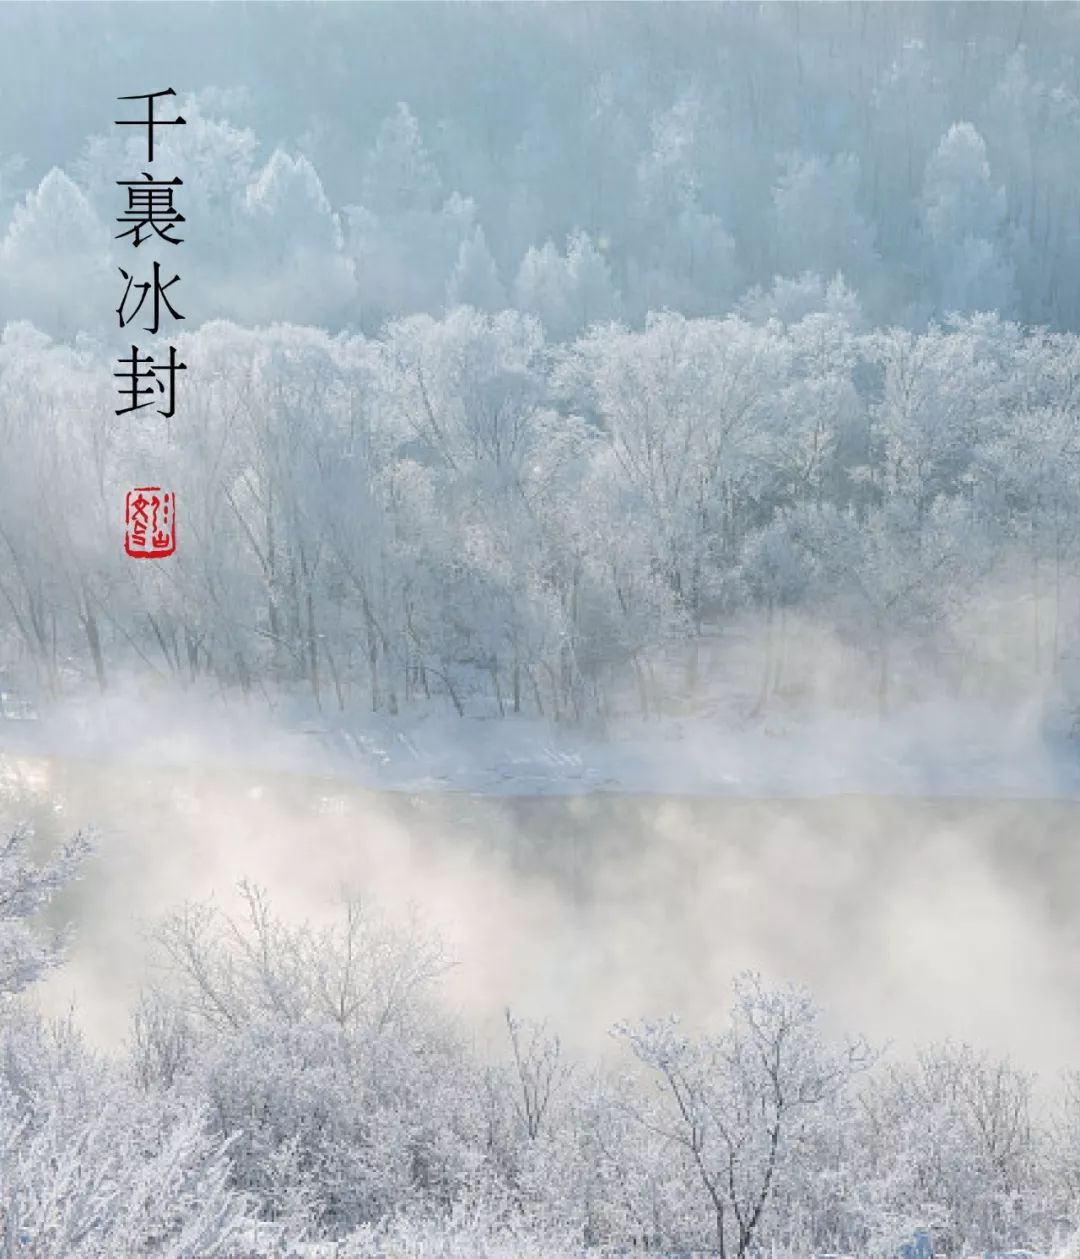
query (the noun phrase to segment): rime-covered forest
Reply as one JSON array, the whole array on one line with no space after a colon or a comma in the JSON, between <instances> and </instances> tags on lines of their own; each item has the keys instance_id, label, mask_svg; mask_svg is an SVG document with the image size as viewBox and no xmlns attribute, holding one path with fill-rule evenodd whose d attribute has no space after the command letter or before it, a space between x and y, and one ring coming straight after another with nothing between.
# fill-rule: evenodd
<instances>
[{"instance_id":1,"label":"rime-covered forest","mask_svg":"<svg viewBox=\"0 0 1080 1259\"><path fill-rule=\"evenodd\" d=\"M53 849L16 822L7 721L131 693L270 714L284 705L334 721L549 726L603 740L616 725L704 712L750 730L794 710L858 712L884 725L917 703L985 703L1073 720L1080 697L1080 13L1076 3L697 3L45 4L0 2L0 837L0 1022L0 1256L4 1259L565 1259L583 1255L907 1259L1029 1252L1070 1258L1080 1246L1080 1074L1047 1081L990 1047L919 1036L911 1053L846 1034L805 988L746 969L698 1026L633 1011L590 1051L506 992L503 1023L477 1027L446 993L455 924L355 896L305 917L254 879L225 901L193 898L148 926L146 984L108 1047L36 1003L42 983L78 945L78 881L102 858L82 833ZM154 176L177 177L184 243L135 251L118 234L118 182L145 171L145 141L114 126L119 95L171 88L186 123L160 138ZM177 493L177 553L161 563L133 563L122 551L124 492L153 481ZM183 360L174 409L117 414L116 360L141 347ZM180 321L157 337L116 322L126 269L158 261ZM93 913L134 913L122 894Z\"/></svg>"},{"instance_id":2,"label":"rime-covered forest","mask_svg":"<svg viewBox=\"0 0 1080 1259\"><path fill-rule=\"evenodd\" d=\"M160 143L184 181L185 246L157 248L174 271L182 376L175 416L115 413L117 271L133 250L114 239L115 180L138 167L143 139L85 127L112 110L94 66L69 67L66 111L20 82L31 30L38 64L54 65L77 26L101 24L106 10L7 5L0 236L0 609L4 659L22 686L46 693L132 671L246 692L287 687L331 708L394 712L407 705L576 720L663 709L699 685L693 644L751 621L759 629L759 709L777 687L805 688L798 643L825 628L849 650L853 700L886 708L904 687L1028 685L1059 677L1076 651L1079 459L1075 435L1080 310L1078 9L1071 5L648 5L279 6L191 10L248 47L238 63L202 62L202 28L180 20L167 59L188 123ZM176 487L183 544L170 565L131 565L115 545L123 490L151 475ZM168 7L109 29L113 62L169 26Z\"/></svg>"}]
</instances>

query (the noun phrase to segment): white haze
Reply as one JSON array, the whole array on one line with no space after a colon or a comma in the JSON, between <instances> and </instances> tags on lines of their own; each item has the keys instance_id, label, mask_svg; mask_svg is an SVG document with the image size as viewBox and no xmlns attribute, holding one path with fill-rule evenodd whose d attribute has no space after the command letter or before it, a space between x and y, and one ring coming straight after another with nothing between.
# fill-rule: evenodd
<instances>
[{"instance_id":1,"label":"white haze","mask_svg":"<svg viewBox=\"0 0 1080 1259\"><path fill-rule=\"evenodd\" d=\"M986 1046L1050 1075L1070 1064L1080 1019L1070 998L1080 980L1075 959L1078 804L1048 800L847 796L813 799L642 796L622 793L537 797L376 792L317 771L310 735L259 736L243 721L243 762L213 766L214 755L199 755L197 706L146 708L133 701L108 708L115 730L169 729L157 755L133 733L100 759L5 757L6 815L30 817L44 843L88 824L100 831L100 848L80 882L55 911L78 927L71 960L44 988L47 1009L60 1010L73 998L82 1024L105 1045L121 1041L139 988L153 975L148 927L182 900L208 898L235 908L237 881L253 878L291 919L327 920L348 889L400 916L411 907L444 934L458 960L445 992L477 1031L492 1031L505 1006L548 1020L579 1051L603 1051L611 1025L629 1015L681 1012L694 1025L716 1022L732 976L748 967L809 984L840 1027L857 1027L902 1049L949 1038ZM205 744L221 755L222 718L206 717ZM258 767L289 762L311 764L307 774ZM846 755L840 746L813 750L823 760ZM1016 740L1016 755L1034 759L1038 752Z\"/></svg>"}]
</instances>

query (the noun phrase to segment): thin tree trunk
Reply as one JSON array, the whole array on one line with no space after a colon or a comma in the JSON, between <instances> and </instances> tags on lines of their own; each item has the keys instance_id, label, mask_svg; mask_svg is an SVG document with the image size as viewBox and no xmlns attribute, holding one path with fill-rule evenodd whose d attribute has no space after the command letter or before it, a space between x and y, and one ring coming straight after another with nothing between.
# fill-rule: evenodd
<instances>
[{"instance_id":1,"label":"thin tree trunk","mask_svg":"<svg viewBox=\"0 0 1080 1259\"><path fill-rule=\"evenodd\" d=\"M87 586L84 581L82 589L85 612L81 617L94 666L96 677L100 690L104 693L108 688L97 620L93 610Z\"/></svg>"}]
</instances>

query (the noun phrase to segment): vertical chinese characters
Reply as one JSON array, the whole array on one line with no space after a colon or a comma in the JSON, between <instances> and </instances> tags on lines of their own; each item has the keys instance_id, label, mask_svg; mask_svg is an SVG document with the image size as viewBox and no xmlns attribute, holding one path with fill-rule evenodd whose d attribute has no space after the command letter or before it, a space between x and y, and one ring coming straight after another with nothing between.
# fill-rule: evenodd
<instances>
[{"instance_id":1,"label":"vertical chinese characters","mask_svg":"<svg viewBox=\"0 0 1080 1259\"><path fill-rule=\"evenodd\" d=\"M126 189L127 207L116 221L125 227L115 239L128 239L135 250L148 241L158 240L174 246L184 242L176 227L186 221L174 203L174 192L184 183L178 176L160 180L144 170L141 178L117 180L117 186ZM131 343L130 354L116 360L121 370L113 372L121 399L127 402L114 413L124 415L157 404L157 413L168 419L175 414L178 372L187 371L187 364L179 360L175 346L169 346L165 357L141 353L138 344ZM125 552L133 558L164 558L176 552L176 495L155 485L134 487L127 495L125 506ZM126 284L116 312L122 330L143 313L142 330L157 336L164 316L176 321L183 319L167 292L180 281L179 273L164 281L161 262L155 259L151 263L150 278L139 277L120 266L119 271ZM187 124L183 116L160 118L155 111L159 98L177 95L171 87L160 91L119 97L120 101L145 101L145 118L115 120L117 126L145 128L147 145L146 165L155 161L155 130Z\"/></svg>"}]
</instances>

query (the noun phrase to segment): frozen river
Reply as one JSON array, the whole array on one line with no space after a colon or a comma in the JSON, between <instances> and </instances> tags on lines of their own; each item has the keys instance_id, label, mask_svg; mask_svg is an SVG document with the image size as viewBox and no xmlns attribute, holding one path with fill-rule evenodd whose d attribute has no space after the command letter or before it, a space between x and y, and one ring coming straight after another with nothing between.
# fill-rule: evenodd
<instances>
[{"instance_id":1,"label":"frozen river","mask_svg":"<svg viewBox=\"0 0 1080 1259\"><path fill-rule=\"evenodd\" d=\"M71 959L43 993L53 1009L75 997L80 1019L98 1040L116 1040L147 969L146 923L187 897L213 896L227 904L245 875L264 885L283 912L322 917L343 888L357 889L395 913L413 905L449 939L460 961L447 983L452 1001L483 1023L510 1002L523 1013L549 1016L571 1043L595 1048L617 1018L677 1010L693 1021L719 1010L730 975L745 967L810 984L837 1024L898 1042L964 1038L1045 1071L1073 1063L1080 1025L1080 804L1047 802L839 797L809 801L605 795L522 798L377 793L332 780L246 770L182 771L6 755L0 759L3 819L31 819L43 844L84 825L97 828L101 844L83 879L58 907L78 928Z\"/></svg>"}]
</instances>

